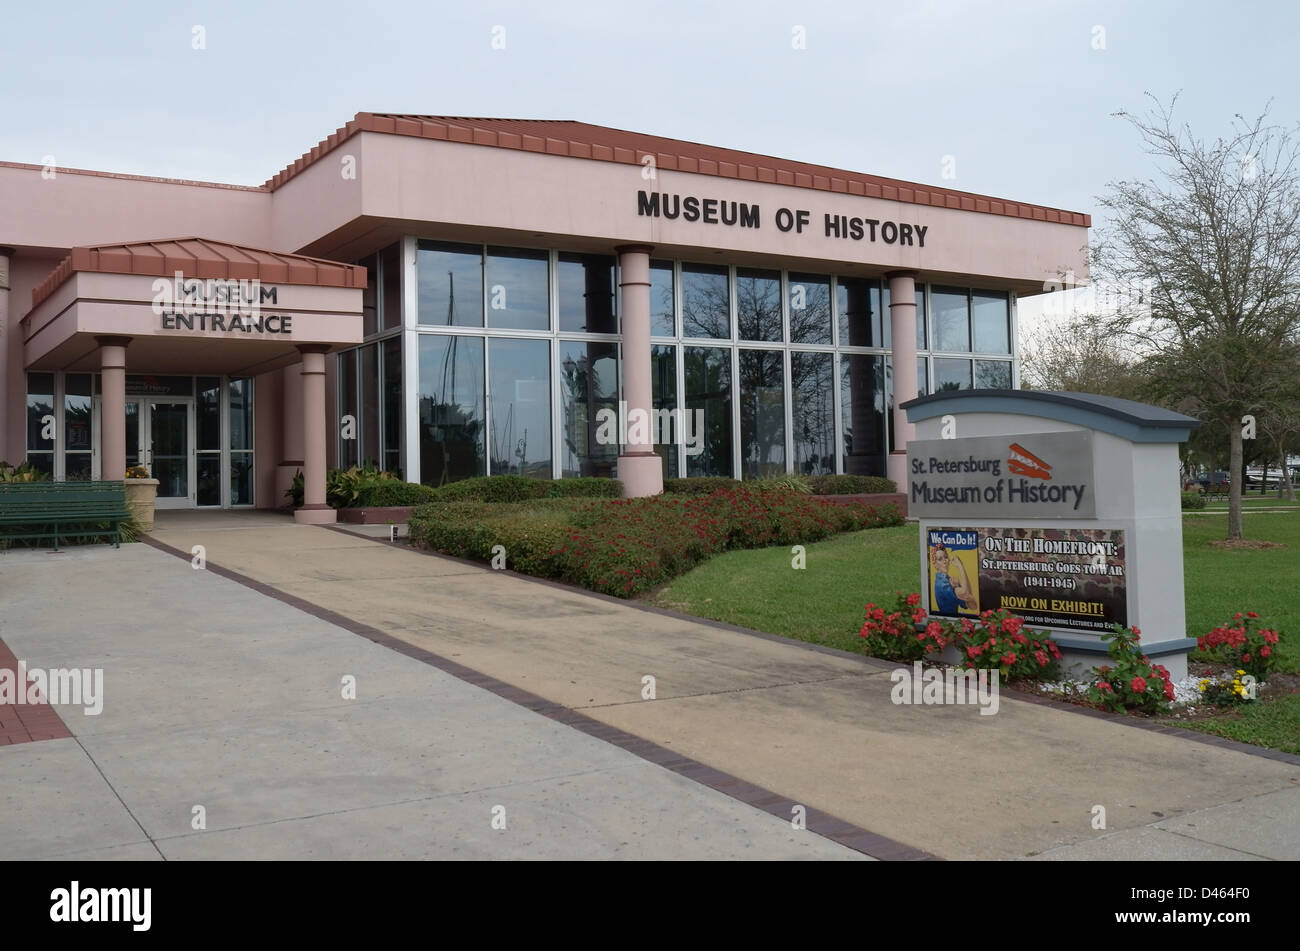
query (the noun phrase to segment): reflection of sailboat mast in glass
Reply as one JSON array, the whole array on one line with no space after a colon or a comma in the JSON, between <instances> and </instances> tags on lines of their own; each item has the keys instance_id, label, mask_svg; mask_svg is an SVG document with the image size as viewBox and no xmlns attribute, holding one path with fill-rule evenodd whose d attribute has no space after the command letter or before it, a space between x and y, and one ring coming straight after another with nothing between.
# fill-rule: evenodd
<instances>
[{"instance_id":1,"label":"reflection of sailboat mast in glass","mask_svg":"<svg viewBox=\"0 0 1300 951\"><path fill-rule=\"evenodd\" d=\"M448 414L450 405L449 398L456 399L456 373L458 336L452 335L450 345L446 349L442 368L440 400L443 414ZM449 479L450 454L447 447L447 442L445 437L442 442L442 471L438 482L439 486L445 485ZM454 273L448 270L449 284L449 297L447 319L447 327L454 326ZM450 376L450 393L447 385Z\"/></svg>"}]
</instances>

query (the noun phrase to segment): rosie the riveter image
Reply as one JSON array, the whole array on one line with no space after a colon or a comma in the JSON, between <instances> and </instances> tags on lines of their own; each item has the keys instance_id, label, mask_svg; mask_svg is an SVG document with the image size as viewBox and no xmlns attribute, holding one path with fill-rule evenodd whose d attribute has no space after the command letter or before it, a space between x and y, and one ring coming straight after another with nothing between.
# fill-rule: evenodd
<instances>
[{"instance_id":1,"label":"rosie the riveter image","mask_svg":"<svg viewBox=\"0 0 1300 951\"><path fill-rule=\"evenodd\" d=\"M939 614L956 615L960 613L979 614L978 590L969 580L964 562L946 547L940 544L930 545L930 557L932 581L932 610Z\"/></svg>"}]
</instances>

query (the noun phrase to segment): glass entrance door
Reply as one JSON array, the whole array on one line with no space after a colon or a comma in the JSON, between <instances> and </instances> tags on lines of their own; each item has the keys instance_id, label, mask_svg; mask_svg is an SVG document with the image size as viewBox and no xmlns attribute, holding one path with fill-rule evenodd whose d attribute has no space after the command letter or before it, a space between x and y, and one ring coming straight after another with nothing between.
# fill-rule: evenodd
<instances>
[{"instance_id":1,"label":"glass entrance door","mask_svg":"<svg viewBox=\"0 0 1300 951\"><path fill-rule=\"evenodd\" d=\"M143 402L147 409L147 439L146 458L152 477L159 480L157 492L157 506L161 508L172 507L189 507L195 504L194 408L191 400L150 399Z\"/></svg>"}]
</instances>

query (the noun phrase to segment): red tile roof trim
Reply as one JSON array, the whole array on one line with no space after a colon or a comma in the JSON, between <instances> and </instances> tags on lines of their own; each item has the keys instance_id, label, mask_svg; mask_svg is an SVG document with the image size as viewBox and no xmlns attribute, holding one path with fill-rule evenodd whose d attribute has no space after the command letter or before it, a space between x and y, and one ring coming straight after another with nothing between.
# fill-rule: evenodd
<instances>
[{"instance_id":1,"label":"red tile roof trim","mask_svg":"<svg viewBox=\"0 0 1300 951\"><path fill-rule=\"evenodd\" d=\"M356 134L363 131L402 135L640 166L645 155L654 156L655 164L664 169L785 185L974 212L1091 227L1091 215L1059 209L1001 200L990 197L733 150L565 120L535 120L388 114L363 112L263 184L273 191Z\"/></svg>"},{"instance_id":2,"label":"red tile roof trim","mask_svg":"<svg viewBox=\"0 0 1300 951\"><path fill-rule=\"evenodd\" d=\"M367 285L367 270L364 266L339 263L329 260L248 247L195 237L184 237L90 247L75 247L32 292L32 308L37 307L76 272L116 273L170 278L178 270L188 278L220 280L258 280L265 284L285 284L364 289Z\"/></svg>"}]
</instances>

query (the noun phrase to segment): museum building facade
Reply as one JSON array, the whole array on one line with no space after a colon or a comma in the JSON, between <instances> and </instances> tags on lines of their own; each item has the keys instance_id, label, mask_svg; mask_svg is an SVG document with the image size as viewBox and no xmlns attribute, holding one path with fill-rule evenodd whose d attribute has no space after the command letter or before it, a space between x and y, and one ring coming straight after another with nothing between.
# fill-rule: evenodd
<instances>
[{"instance_id":1,"label":"museum building facade","mask_svg":"<svg viewBox=\"0 0 1300 951\"><path fill-rule=\"evenodd\" d=\"M295 473L304 472L303 522L332 521L323 493L326 467L372 464L434 486L476 475L511 473L533 477L618 476L630 495L653 494L667 477L851 473L900 477L910 426L897 403L942 389L1017 388L1016 300L1060 285L1064 273L1085 277L1089 218L1083 214L575 122L361 114L260 187L245 187L0 162L0 459L30 462L57 479L120 478L128 465L144 465L159 482L159 506L281 508Z\"/></svg>"}]
</instances>

